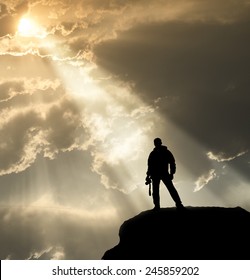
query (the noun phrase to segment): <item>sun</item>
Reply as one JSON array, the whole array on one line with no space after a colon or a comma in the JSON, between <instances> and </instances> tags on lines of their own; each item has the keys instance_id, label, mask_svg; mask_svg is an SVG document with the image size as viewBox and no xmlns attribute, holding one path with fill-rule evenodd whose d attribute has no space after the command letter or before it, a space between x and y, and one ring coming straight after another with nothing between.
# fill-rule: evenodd
<instances>
[{"instance_id":1,"label":"sun","mask_svg":"<svg viewBox=\"0 0 250 280\"><path fill-rule=\"evenodd\" d=\"M23 37L33 37L42 38L46 37L46 33L43 27L38 25L38 24L31 19L31 18L24 17L20 19L17 30L18 35L22 36Z\"/></svg>"}]
</instances>

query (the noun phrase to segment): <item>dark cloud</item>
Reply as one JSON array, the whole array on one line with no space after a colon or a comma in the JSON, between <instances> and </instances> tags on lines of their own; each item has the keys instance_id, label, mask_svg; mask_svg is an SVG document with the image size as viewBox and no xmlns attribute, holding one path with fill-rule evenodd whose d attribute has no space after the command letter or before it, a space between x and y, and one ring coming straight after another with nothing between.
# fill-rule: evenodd
<instances>
[{"instance_id":1,"label":"dark cloud","mask_svg":"<svg viewBox=\"0 0 250 280\"><path fill-rule=\"evenodd\" d=\"M41 153L48 157L52 157L60 151L72 150L81 146L84 132L82 123L80 110L74 100L69 97L65 97L65 92L60 86L58 81L43 80L39 79L24 79L7 81L0 84L1 108L0 154L2 159L0 165L2 174L22 171L29 167L34 161L37 155Z\"/></svg>"},{"instance_id":2,"label":"dark cloud","mask_svg":"<svg viewBox=\"0 0 250 280\"><path fill-rule=\"evenodd\" d=\"M0 102L3 101L5 101L12 97L17 92L22 92L24 89L24 85L21 81L21 84L20 81L10 81L12 82L7 82L0 84Z\"/></svg>"},{"instance_id":3,"label":"dark cloud","mask_svg":"<svg viewBox=\"0 0 250 280\"><path fill-rule=\"evenodd\" d=\"M121 222L132 215L137 208L126 195L117 190L107 190L100 185L100 181L97 175L90 176L91 156L89 152L81 152L75 151L70 153L60 153L55 160L45 159L40 155L31 167L24 172L0 177L1 192L0 215L0 222L2 229L0 236L0 244L1 248L0 259L23 259L51 259L55 258L68 259L100 259L104 252L118 242L118 232ZM134 192L134 196L138 204L142 204L141 200Z\"/></svg>"},{"instance_id":4,"label":"dark cloud","mask_svg":"<svg viewBox=\"0 0 250 280\"><path fill-rule=\"evenodd\" d=\"M29 166L29 161L33 161L34 157L33 152L35 151L32 151L34 147L30 149L31 155L27 150L29 145L31 145L32 139L34 136L34 132L35 128L41 124L41 120L38 114L35 112L30 111L30 112L18 114L14 116L11 120L4 125L1 130L1 158L4 160L1 160L1 171L5 170L7 172L14 172L20 170Z\"/></svg>"},{"instance_id":5,"label":"dark cloud","mask_svg":"<svg viewBox=\"0 0 250 280\"><path fill-rule=\"evenodd\" d=\"M73 102L69 100L63 100L59 106L57 105L52 106L48 112L46 118L44 125L44 129L48 131L47 140L53 146L52 150L57 149L62 150L66 150L75 147L79 144L81 136L83 132L82 127L81 115L78 106Z\"/></svg>"},{"instance_id":6,"label":"dark cloud","mask_svg":"<svg viewBox=\"0 0 250 280\"><path fill-rule=\"evenodd\" d=\"M250 60L249 50L250 42L247 38L249 33L249 22L230 24L208 24L201 22L190 23L174 22L162 24L153 24L141 26L119 35L118 39L104 43L96 47L97 64L116 75L121 79L135 83L135 88L143 100L151 104L156 103L161 113L191 135L200 142L209 150L227 155L232 155L249 149L250 137L248 126L249 114L249 72L248 67Z\"/></svg>"},{"instance_id":7,"label":"dark cloud","mask_svg":"<svg viewBox=\"0 0 250 280\"><path fill-rule=\"evenodd\" d=\"M4 17L8 12L7 10L7 6L4 4L0 4L0 18Z\"/></svg>"},{"instance_id":8,"label":"dark cloud","mask_svg":"<svg viewBox=\"0 0 250 280\"><path fill-rule=\"evenodd\" d=\"M116 240L115 231L117 225L113 222L107 221L103 224L104 218L97 223L93 223L93 219L84 217L79 211L78 215L64 210L53 211L46 209L32 208L17 208L11 209L0 209L0 221L2 228L0 235L0 243L1 247L0 258L3 259L101 259L102 255L108 248L115 245L112 240ZM102 232L97 236L93 236L93 232ZM95 222L99 218L94 218Z\"/></svg>"}]
</instances>

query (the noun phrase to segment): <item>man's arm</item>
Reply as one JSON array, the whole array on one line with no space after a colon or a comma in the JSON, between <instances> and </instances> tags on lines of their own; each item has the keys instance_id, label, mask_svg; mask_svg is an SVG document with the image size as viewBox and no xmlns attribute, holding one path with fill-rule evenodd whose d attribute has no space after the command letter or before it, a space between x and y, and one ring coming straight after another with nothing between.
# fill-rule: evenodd
<instances>
[{"instance_id":1,"label":"man's arm","mask_svg":"<svg viewBox=\"0 0 250 280\"><path fill-rule=\"evenodd\" d=\"M169 154L169 158L170 170L170 175L174 176L173 175L175 174L176 170L175 158L174 158L173 154L169 151L168 150Z\"/></svg>"}]
</instances>

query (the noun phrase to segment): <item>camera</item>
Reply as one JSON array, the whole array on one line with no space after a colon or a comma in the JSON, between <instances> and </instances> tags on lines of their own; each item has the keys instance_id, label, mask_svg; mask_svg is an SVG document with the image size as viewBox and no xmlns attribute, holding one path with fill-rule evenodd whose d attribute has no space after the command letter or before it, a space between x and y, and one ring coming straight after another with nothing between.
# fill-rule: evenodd
<instances>
[{"instance_id":1,"label":"camera","mask_svg":"<svg viewBox=\"0 0 250 280\"><path fill-rule=\"evenodd\" d=\"M148 177L146 177L145 185L149 185L151 183L151 179Z\"/></svg>"}]
</instances>

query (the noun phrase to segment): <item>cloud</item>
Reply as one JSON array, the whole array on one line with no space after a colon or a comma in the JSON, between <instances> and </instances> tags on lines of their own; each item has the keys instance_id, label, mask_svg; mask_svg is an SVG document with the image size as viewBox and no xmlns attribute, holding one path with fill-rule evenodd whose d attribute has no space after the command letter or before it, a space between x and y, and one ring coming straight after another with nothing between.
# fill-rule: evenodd
<instances>
[{"instance_id":1,"label":"cloud","mask_svg":"<svg viewBox=\"0 0 250 280\"><path fill-rule=\"evenodd\" d=\"M70 151L78 146L83 131L80 112L74 101L67 96L57 80L53 81L37 79L23 80L21 79L2 82L0 87L1 91L1 108L2 106L0 127L1 137L0 152L2 157L0 172L3 175L22 171L29 167L40 153L47 157L53 158L59 151Z\"/></svg>"},{"instance_id":2,"label":"cloud","mask_svg":"<svg viewBox=\"0 0 250 280\"><path fill-rule=\"evenodd\" d=\"M151 133L159 115L170 120L177 126L187 132L214 154L224 153L226 159L248 150L249 136L245 121L248 117L248 97L246 93L248 88L245 64L248 47L248 40L244 44L237 44L247 37L248 25L246 21L249 7L246 1L235 2L221 1L156 1L135 1L85 1L54 1L48 4L47 1L24 2L21 6L14 2L3 2L1 12L2 18L11 17L16 19L26 13L47 30L47 36L44 41L37 38L22 38L12 32L4 35L12 35L2 37L1 54L15 56L37 56L44 60L49 59L80 67L88 60L97 68L103 67L113 79L121 79L134 86L128 91L138 95L139 99L131 101L120 98L118 94L114 95L115 90L120 91L120 87L112 90L113 98L95 102L95 110L88 100L85 107L76 112L75 103L72 99L67 101L60 99L58 106L46 105L45 113L41 113L41 105L26 111L33 116L37 124L27 125L29 137L36 135L37 139L29 146L53 158L58 151L91 148L93 157L93 170L99 173L106 186L117 186L118 178L112 178L110 166L122 169L123 164L117 148L125 136L118 136L120 126L128 122L127 130L133 130L133 134L126 143L135 143L131 140L134 136L144 140L146 134ZM2 84L2 102L18 100L17 93L27 97L27 84ZM26 151L24 156L19 156L19 163L29 154L31 158L26 162L32 162L36 157L34 152ZM70 107L68 117L62 111L63 106ZM123 158L132 154L138 157L138 153L132 149ZM229 124L237 130L231 136ZM11 114L5 107L1 116ZM235 114L235 106L241 109L241 114ZM21 170L27 167L29 163L20 164ZM19 143L21 151L25 150L26 145ZM107 101L117 105L111 107L107 105ZM63 132L69 136L62 140ZM204 170L208 167L204 160ZM111 134L114 128L117 135ZM148 123L144 130L139 128L144 126ZM193 173L197 165L193 164ZM145 112L150 112L147 119ZM60 121L65 123L63 129ZM25 89L17 89L19 85ZM136 121L131 120L136 115ZM113 153L108 153L109 148ZM105 177L109 173L111 177Z\"/></svg>"},{"instance_id":3,"label":"cloud","mask_svg":"<svg viewBox=\"0 0 250 280\"><path fill-rule=\"evenodd\" d=\"M2 36L3 37L8 36L13 36L16 32L17 24L19 20L22 16L23 15L28 12L29 8L28 1L23 1L19 4L15 4L16 1L1 1L0 6L0 40Z\"/></svg>"},{"instance_id":4,"label":"cloud","mask_svg":"<svg viewBox=\"0 0 250 280\"><path fill-rule=\"evenodd\" d=\"M78 53L91 52L94 46L108 40L117 38L118 34L122 31L131 29L139 25L151 23L159 23L176 21L187 22L220 22L225 23L245 20L249 6L247 1L230 2L222 0L220 1L175 1L171 0L167 1L156 1L148 0L146 5L143 0L129 1L95 1L84 0L80 1L54 1L48 4L48 1L41 1L31 2L25 1L18 5L14 1L10 3L7 1L2 3L2 22L0 32L3 39L1 43L2 47L1 53L5 54L18 55L32 54L37 55L44 55L46 49L47 55L55 58L53 53L45 47L44 41L34 38L29 38L28 42L18 36L17 29L18 22L24 14L37 19L36 25L47 32L46 42L53 41L57 50L63 50L63 57L75 57ZM57 58L62 58L62 55L58 55Z\"/></svg>"},{"instance_id":5,"label":"cloud","mask_svg":"<svg viewBox=\"0 0 250 280\"><path fill-rule=\"evenodd\" d=\"M28 260L49 260L47 259L54 260L61 260L65 259L65 255L63 249L64 248L58 247L54 247L56 248L50 247L41 251L34 251L30 253L30 258L29 256Z\"/></svg>"},{"instance_id":6,"label":"cloud","mask_svg":"<svg viewBox=\"0 0 250 280\"><path fill-rule=\"evenodd\" d=\"M21 78L17 79L14 78L7 81L3 79L0 82L0 102L2 102L9 101L15 97L22 95L26 95L31 96L34 94L38 95L42 93L44 95L52 95L49 90L56 91L60 85L60 81L58 79L54 80L37 78L33 78L29 79Z\"/></svg>"},{"instance_id":7,"label":"cloud","mask_svg":"<svg viewBox=\"0 0 250 280\"><path fill-rule=\"evenodd\" d=\"M191 204L199 204L201 200L206 205L217 203L224 206L239 205L248 207L249 151L249 86L248 68L249 54L249 1L152 0L104 1L100 0L48 1L4 1L0 5L0 59L1 63L0 100L0 176L1 191L0 218L1 230L0 235L1 259L99 259L105 250L116 245L118 229L122 221L144 209L150 207L152 202L144 185L147 157L153 146L152 139L158 135L175 155L177 164L176 182L184 202L189 200ZM22 36L17 31L18 22L25 14L47 35L42 39L35 36ZM167 206L173 201L169 198Z\"/></svg>"},{"instance_id":8,"label":"cloud","mask_svg":"<svg viewBox=\"0 0 250 280\"><path fill-rule=\"evenodd\" d=\"M144 177L145 170L143 163L145 159L145 155L143 147L147 142L147 135L152 132L154 121L158 119L156 114L155 116L153 107L144 105L136 96L131 94L129 87L116 85L106 87L104 84L103 87L102 96L95 102L94 107L88 106L85 111L84 125L86 130L89 135L88 148L91 152L93 159L92 169L101 176L101 181L106 188L110 189L118 189L124 192L130 191L136 187L136 183L142 172ZM138 169L138 164L143 167Z\"/></svg>"},{"instance_id":9,"label":"cloud","mask_svg":"<svg viewBox=\"0 0 250 280\"><path fill-rule=\"evenodd\" d=\"M197 181L195 183L195 187L194 192L195 192L199 191L211 181L216 178L216 176L215 169L211 169L207 174L203 175L197 179Z\"/></svg>"},{"instance_id":10,"label":"cloud","mask_svg":"<svg viewBox=\"0 0 250 280\"><path fill-rule=\"evenodd\" d=\"M112 232L116 226L115 223L116 218L115 213L109 213L107 217L105 212L92 214L85 211L68 209L61 207L58 208L55 204L44 206L33 205L26 207L21 207L1 209L0 214L0 222L2 226L2 230L0 234L0 240L1 250L0 255L1 259L100 259L102 255L108 247L113 245L112 240L115 236ZM92 232L98 232L97 238Z\"/></svg>"},{"instance_id":11,"label":"cloud","mask_svg":"<svg viewBox=\"0 0 250 280\"><path fill-rule=\"evenodd\" d=\"M250 117L248 108L249 100L248 91L249 87L246 61L250 59L248 50L250 41L245 40L249 26L247 22L224 24L203 22L189 23L177 21L177 22L143 25L120 34L117 39L101 44L94 49L97 64L124 81L134 82L134 88L144 103L156 106L158 112L162 117L171 121L178 127L187 133L206 149L215 154L223 153L225 158L230 158L249 149L250 137L247 121Z\"/></svg>"},{"instance_id":12,"label":"cloud","mask_svg":"<svg viewBox=\"0 0 250 280\"><path fill-rule=\"evenodd\" d=\"M117 189L123 192L128 192L134 189L145 173L144 167L145 155L142 147L147 143L147 134L152 132L154 121L158 120L153 107L143 104L136 96L131 94L131 86L113 82L112 86L104 80L87 79L86 73L77 70L71 66L74 78L72 88L71 81L63 86L59 77L54 80L38 78L28 78L11 79L0 84L1 94L1 135L1 155L4 159L1 163L0 169L2 175L21 172L30 167L40 155L54 160L60 152L87 150L91 153L92 161L91 165L94 172L100 176L102 184L109 189ZM75 88L75 83L78 79L82 82ZM137 168L139 161L142 168ZM71 73L67 70L67 76Z\"/></svg>"},{"instance_id":13,"label":"cloud","mask_svg":"<svg viewBox=\"0 0 250 280\"><path fill-rule=\"evenodd\" d=\"M6 101L10 99L14 96L15 96L17 92L19 92L23 90L23 84L18 81L13 81L9 82L2 82L0 85L0 91L1 95L0 98L0 102Z\"/></svg>"},{"instance_id":14,"label":"cloud","mask_svg":"<svg viewBox=\"0 0 250 280\"><path fill-rule=\"evenodd\" d=\"M216 155L211 152L208 152L207 155L209 159L214 160L218 162L232 161L232 160L236 159L236 158L241 156L247 153L248 152L242 152L234 156L230 157L225 157L223 156L225 155L221 154Z\"/></svg>"}]
</instances>

